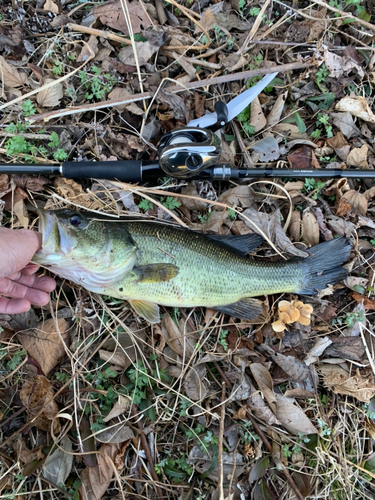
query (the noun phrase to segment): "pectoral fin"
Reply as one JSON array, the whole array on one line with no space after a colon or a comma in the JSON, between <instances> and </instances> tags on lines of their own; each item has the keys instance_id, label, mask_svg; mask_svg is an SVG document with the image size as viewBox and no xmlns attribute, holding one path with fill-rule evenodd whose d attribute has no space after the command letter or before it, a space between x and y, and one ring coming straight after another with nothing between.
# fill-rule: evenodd
<instances>
[{"instance_id":1,"label":"pectoral fin","mask_svg":"<svg viewBox=\"0 0 375 500\"><path fill-rule=\"evenodd\" d=\"M256 248L261 245L264 240L261 235L255 234L246 234L244 235L206 235L207 238L218 243L238 252L240 254L244 256L246 255Z\"/></svg>"},{"instance_id":2,"label":"pectoral fin","mask_svg":"<svg viewBox=\"0 0 375 500\"><path fill-rule=\"evenodd\" d=\"M252 320L258 317L263 311L263 304L260 300L252 298L244 298L237 302L223 306L215 307L214 309L234 317L242 319Z\"/></svg>"},{"instance_id":3,"label":"pectoral fin","mask_svg":"<svg viewBox=\"0 0 375 500\"><path fill-rule=\"evenodd\" d=\"M150 302L139 300L127 300L136 313L150 323L154 324L160 322L160 318L159 307L157 304Z\"/></svg>"},{"instance_id":4,"label":"pectoral fin","mask_svg":"<svg viewBox=\"0 0 375 500\"><path fill-rule=\"evenodd\" d=\"M168 281L175 277L179 272L179 268L172 264L160 263L158 264L152 264L136 267L133 268L132 273L134 274L134 278L137 283L150 283L163 282Z\"/></svg>"}]
</instances>

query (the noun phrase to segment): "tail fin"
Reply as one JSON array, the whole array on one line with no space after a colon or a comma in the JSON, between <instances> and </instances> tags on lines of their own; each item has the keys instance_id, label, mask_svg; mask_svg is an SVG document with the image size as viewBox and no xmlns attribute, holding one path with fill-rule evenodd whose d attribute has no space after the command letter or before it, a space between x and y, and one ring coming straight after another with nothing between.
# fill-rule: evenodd
<instances>
[{"instance_id":1,"label":"tail fin","mask_svg":"<svg viewBox=\"0 0 375 500\"><path fill-rule=\"evenodd\" d=\"M343 237L337 239L331 240L312 247L309 251L310 256L303 261L305 279L302 288L297 292L300 294L311 295L315 294L318 290L324 289L329 284L334 284L346 278L348 274L347 270L340 266L348 260L351 250L350 239Z\"/></svg>"}]
</instances>

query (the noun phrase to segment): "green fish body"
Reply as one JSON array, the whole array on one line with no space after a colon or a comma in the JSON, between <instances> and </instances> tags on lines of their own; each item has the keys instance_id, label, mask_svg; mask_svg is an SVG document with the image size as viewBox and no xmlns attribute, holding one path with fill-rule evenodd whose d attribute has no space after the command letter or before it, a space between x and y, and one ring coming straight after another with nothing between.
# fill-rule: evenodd
<instances>
[{"instance_id":1,"label":"green fish body","mask_svg":"<svg viewBox=\"0 0 375 500\"><path fill-rule=\"evenodd\" d=\"M252 297L283 292L314 294L317 290L346 277L346 270L340 267L348 258L351 244L344 238L330 241L314 247L307 259L276 262L265 262L249 258L244 255L259 245L262 239L258 235L232 236L209 236L161 223L130 219L124 221L63 210L41 213L40 229L43 234L43 248L36 254L34 261L49 267L57 274L73 281L92 291L127 300L138 313L152 323L159 322L159 310L157 304L175 307L211 307L239 318L254 319L262 312L262 302Z\"/></svg>"}]
</instances>

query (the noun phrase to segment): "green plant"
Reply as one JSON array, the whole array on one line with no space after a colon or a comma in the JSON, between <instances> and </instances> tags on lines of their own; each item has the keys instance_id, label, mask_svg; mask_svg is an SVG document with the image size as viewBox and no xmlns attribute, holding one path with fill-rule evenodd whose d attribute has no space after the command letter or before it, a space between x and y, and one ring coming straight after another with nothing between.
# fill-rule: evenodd
<instances>
[{"instance_id":1,"label":"green plant","mask_svg":"<svg viewBox=\"0 0 375 500\"><path fill-rule=\"evenodd\" d=\"M370 242L374 247L375 245L375 238L373 239L371 239Z\"/></svg>"},{"instance_id":2,"label":"green plant","mask_svg":"<svg viewBox=\"0 0 375 500\"><path fill-rule=\"evenodd\" d=\"M56 161L64 161L68 159L68 155L63 149L59 148L57 151L53 153L53 156Z\"/></svg>"},{"instance_id":3,"label":"green plant","mask_svg":"<svg viewBox=\"0 0 375 500\"><path fill-rule=\"evenodd\" d=\"M305 193L313 191L315 192L311 195L312 200L317 200L318 196L319 196L321 191L324 187L325 186L325 182L319 181L317 181L313 178L306 178L302 190Z\"/></svg>"},{"instance_id":4,"label":"green plant","mask_svg":"<svg viewBox=\"0 0 375 500\"><path fill-rule=\"evenodd\" d=\"M329 74L329 71L324 63L320 66L320 67L316 73L316 81L318 84L322 82L325 82Z\"/></svg>"},{"instance_id":5,"label":"green plant","mask_svg":"<svg viewBox=\"0 0 375 500\"><path fill-rule=\"evenodd\" d=\"M29 99L27 99L22 105L22 111L24 116L27 117L36 114L36 110L35 106L31 100Z\"/></svg>"},{"instance_id":6,"label":"green plant","mask_svg":"<svg viewBox=\"0 0 375 500\"><path fill-rule=\"evenodd\" d=\"M236 214L235 210L234 210L230 208L228 208L228 211L230 219L233 220L236 218Z\"/></svg>"},{"instance_id":7,"label":"green plant","mask_svg":"<svg viewBox=\"0 0 375 500\"><path fill-rule=\"evenodd\" d=\"M160 199L162 203L162 205L166 207L167 209L172 210L180 207L181 205L181 204L177 199L177 198L170 196L166 197L161 197Z\"/></svg>"},{"instance_id":8,"label":"green plant","mask_svg":"<svg viewBox=\"0 0 375 500\"><path fill-rule=\"evenodd\" d=\"M317 116L316 126L319 127L314 131L312 132L311 137L315 139L318 139L321 135L322 131L322 127L325 130L327 138L329 138L333 137L332 129L332 125L329 124L329 115L319 113Z\"/></svg>"},{"instance_id":9,"label":"green plant","mask_svg":"<svg viewBox=\"0 0 375 500\"><path fill-rule=\"evenodd\" d=\"M194 470L193 466L188 464L186 454L182 453L178 458L174 458L170 456L167 456L161 460L158 464L155 464L155 468L156 472L160 475L164 472L166 476L173 478L174 482L178 482L184 479L192 474Z\"/></svg>"},{"instance_id":10,"label":"green plant","mask_svg":"<svg viewBox=\"0 0 375 500\"><path fill-rule=\"evenodd\" d=\"M222 329L219 335L218 343L222 345L225 351L229 350L228 349L228 344L227 337L229 333L229 330Z\"/></svg>"},{"instance_id":11,"label":"green plant","mask_svg":"<svg viewBox=\"0 0 375 500\"><path fill-rule=\"evenodd\" d=\"M363 322L365 318L365 313L363 310L359 312L354 312L346 313L344 322L349 328L354 326L353 325L357 322Z\"/></svg>"},{"instance_id":12,"label":"green plant","mask_svg":"<svg viewBox=\"0 0 375 500\"><path fill-rule=\"evenodd\" d=\"M50 141L48 144L49 147L53 148L57 148L59 145L60 144L60 140L58 135L56 132L52 132L50 136Z\"/></svg>"},{"instance_id":13,"label":"green plant","mask_svg":"<svg viewBox=\"0 0 375 500\"><path fill-rule=\"evenodd\" d=\"M215 210L212 211L202 215L200 214L196 215L201 224L202 222L202 224L207 222L210 216L214 213L215 213Z\"/></svg>"},{"instance_id":14,"label":"green plant","mask_svg":"<svg viewBox=\"0 0 375 500\"><path fill-rule=\"evenodd\" d=\"M61 62L57 61L55 61L53 66L52 71L54 75L58 76L62 75L63 70L63 66Z\"/></svg>"},{"instance_id":15,"label":"green plant","mask_svg":"<svg viewBox=\"0 0 375 500\"><path fill-rule=\"evenodd\" d=\"M143 212L147 212L147 210L151 209L152 211L153 207L154 207L152 202L144 198L144 199L140 200L142 201L138 204L138 206Z\"/></svg>"},{"instance_id":16,"label":"green plant","mask_svg":"<svg viewBox=\"0 0 375 500\"><path fill-rule=\"evenodd\" d=\"M237 119L241 125L244 131L249 135L253 135L255 131L255 128L249 123L250 115L250 108L248 105L237 117Z\"/></svg>"},{"instance_id":17,"label":"green plant","mask_svg":"<svg viewBox=\"0 0 375 500\"><path fill-rule=\"evenodd\" d=\"M330 436L332 433L332 429L328 427L328 424L321 419L319 418L317 419L318 423L318 424L321 430L321 437Z\"/></svg>"}]
</instances>

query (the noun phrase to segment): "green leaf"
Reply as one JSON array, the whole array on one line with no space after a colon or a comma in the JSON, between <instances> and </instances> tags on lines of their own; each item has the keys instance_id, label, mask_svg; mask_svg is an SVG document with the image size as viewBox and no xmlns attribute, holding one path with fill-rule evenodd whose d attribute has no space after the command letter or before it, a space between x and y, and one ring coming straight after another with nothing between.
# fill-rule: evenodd
<instances>
[{"instance_id":1,"label":"green leaf","mask_svg":"<svg viewBox=\"0 0 375 500\"><path fill-rule=\"evenodd\" d=\"M257 480L264 476L269 466L269 457L267 454L266 456L259 460L257 462L252 468L249 475L248 479L249 483Z\"/></svg>"},{"instance_id":2,"label":"green leaf","mask_svg":"<svg viewBox=\"0 0 375 500\"><path fill-rule=\"evenodd\" d=\"M296 123L300 133L305 133L306 131L306 126L303 121L299 113L296 111L294 114L296 121Z\"/></svg>"},{"instance_id":3,"label":"green leaf","mask_svg":"<svg viewBox=\"0 0 375 500\"><path fill-rule=\"evenodd\" d=\"M275 498L273 494L265 481L266 480L263 480L255 486L254 491L254 497L253 495L254 500L275 500Z\"/></svg>"}]
</instances>

